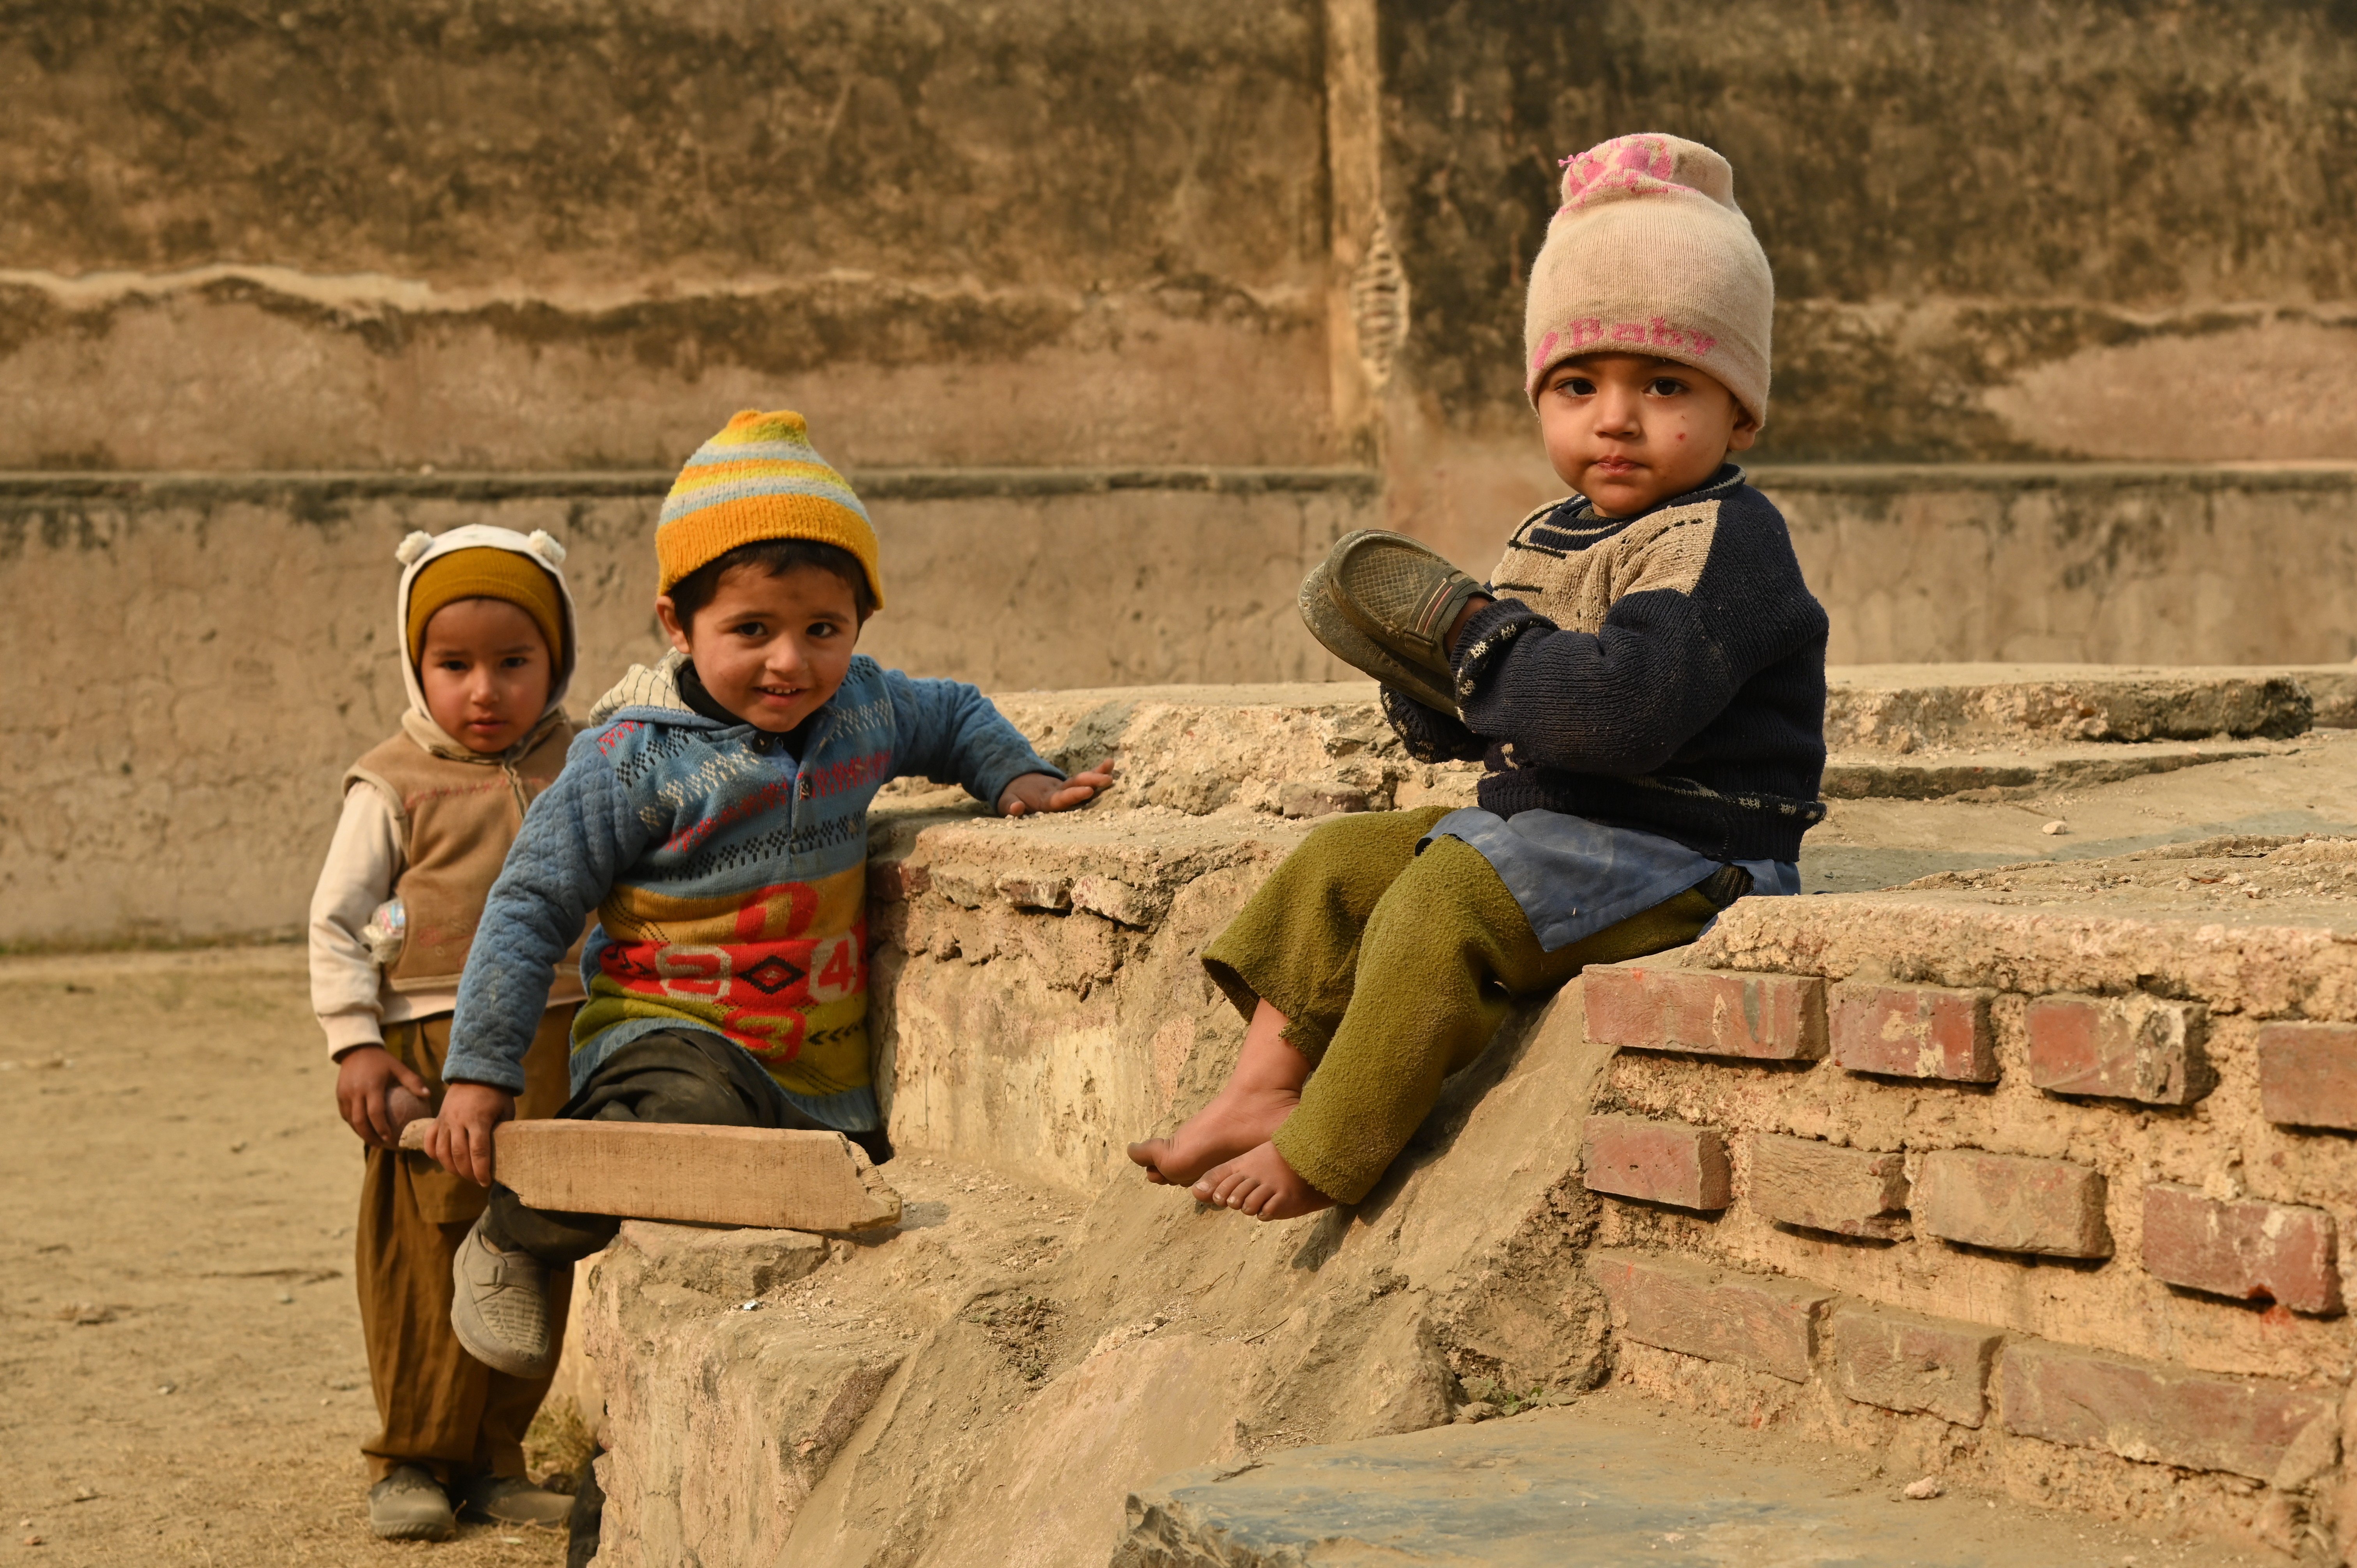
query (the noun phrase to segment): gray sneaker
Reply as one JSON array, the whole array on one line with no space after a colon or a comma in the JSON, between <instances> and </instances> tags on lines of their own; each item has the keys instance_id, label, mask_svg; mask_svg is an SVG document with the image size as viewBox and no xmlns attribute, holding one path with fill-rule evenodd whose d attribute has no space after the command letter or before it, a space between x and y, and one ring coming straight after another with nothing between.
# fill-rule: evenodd
<instances>
[{"instance_id":1,"label":"gray sneaker","mask_svg":"<svg viewBox=\"0 0 2357 1568\"><path fill-rule=\"evenodd\" d=\"M463 1504L469 1512L498 1523L556 1527L566 1523L575 1500L570 1496L539 1487L522 1477L479 1476L463 1487Z\"/></svg>"},{"instance_id":2,"label":"gray sneaker","mask_svg":"<svg viewBox=\"0 0 2357 1568\"><path fill-rule=\"evenodd\" d=\"M455 1516L447 1495L426 1470L415 1465L400 1465L369 1491L369 1520L371 1532L382 1540L441 1541L455 1531Z\"/></svg>"},{"instance_id":3,"label":"gray sneaker","mask_svg":"<svg viewBox=\"0 0 2357 1568\"><path fill-rule=\"evenodd\" d=\"M450 1325L462 1346L479 1361L497 1370L523 1380L549 1376L557 1356L549 1319L546 1267L526 1252L496 1251L482 1238L483 1219L479 1218L457 1250L453 1262L454 1295Z\"/></svg>"}]
</instances>

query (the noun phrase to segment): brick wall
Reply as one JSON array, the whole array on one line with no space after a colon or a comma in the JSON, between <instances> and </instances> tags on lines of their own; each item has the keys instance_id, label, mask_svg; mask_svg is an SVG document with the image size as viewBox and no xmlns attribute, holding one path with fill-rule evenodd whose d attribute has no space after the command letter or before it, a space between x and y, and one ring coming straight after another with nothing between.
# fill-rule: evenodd
<instances>
[{"instance_id":1,"label":"brick wall","mask_svg":"<svg viewBox=\"0 0 2357 1568\"><path fill-rule=\"evenodd\" d=\"M1623 1380L1751 1423L1781 1423L1888 1454L1891 1466L2118 1516L2231 1529L2287 1552L2341 1552L2357 1529L2335 1465L2352 1349L2335 1219L2357 1194L2357 1028L2331 1020L2255 1016L2273 1008L2227 980L2191 996L2125 943L2108 955L2117 977L2077 975L2072 990L2025 990L2018 965L1833 963L1786 931L1752 970L1699 968L1739 942L1588 972L1589 1038L1620 1048L1588 1122L1583 1179L1600 1207L1591 1271L1610 1302ZM1834 909L1779 899L1787 928ZM1953 918L1945 938L1956 953L1977 950Z\"/></svg>"}]
</instances>

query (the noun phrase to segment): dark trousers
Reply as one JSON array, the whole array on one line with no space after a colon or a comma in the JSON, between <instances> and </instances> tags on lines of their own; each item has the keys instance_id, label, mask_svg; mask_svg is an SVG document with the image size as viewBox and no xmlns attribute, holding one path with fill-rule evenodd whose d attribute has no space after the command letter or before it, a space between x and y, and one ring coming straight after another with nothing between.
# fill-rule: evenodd
<instances>
[{"instance_id":1,"label":"dark trousers","mask_svg":"<svg viewBox=\"0 0 2357 1568\"><path fill-rule=\"evenodd\" d=\"M771 1077L748 1055L717 1036L700 1030L664 1030L643 1036L615 1051L557 1114L557 1118L831 1131L791 1102ZM608 1245L622 1217L534 1209L524 1205L509 1187L493 1183L483 1224L485 1238L502 1250L521 1249L553 1267L569 1266ZM846 1133L879 1165L891 1158L890 1143L882 1131Z\"/></svg>"}]
</instances>

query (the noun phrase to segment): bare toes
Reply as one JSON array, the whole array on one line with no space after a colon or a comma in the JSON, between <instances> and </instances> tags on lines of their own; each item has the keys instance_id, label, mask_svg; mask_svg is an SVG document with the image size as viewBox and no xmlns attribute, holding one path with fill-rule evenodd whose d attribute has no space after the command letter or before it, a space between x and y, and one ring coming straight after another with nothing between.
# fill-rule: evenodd
<instances>
[{"instance_id":1,"label":"bare toes","mask_svg":"<svg viewBox=\"0 0 2357 1568\"><path fill-rule=\"evenodd\" d=\"M1194 1184L1190 1193L1198 1201L1218 1205L1225 1205L1241 1175L1225 1165L1207 1173Z\"/></svg>"}]
</instances>

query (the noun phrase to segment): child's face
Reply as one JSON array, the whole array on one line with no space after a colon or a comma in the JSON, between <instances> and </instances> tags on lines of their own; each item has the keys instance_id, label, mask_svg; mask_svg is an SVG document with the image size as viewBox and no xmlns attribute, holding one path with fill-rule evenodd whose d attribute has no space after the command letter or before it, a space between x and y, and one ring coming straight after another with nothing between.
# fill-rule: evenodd
<instances>
[{"instance_id":1,"label":"child's face","mask_svg":"<svg viewBox=\"0 0 2357 1568\"><path fill-rule=\"evenodd\" d=\"M500 599L472 598L452 602L432 615L422 640L419 672L428 711L444 732L478 754L493 755L506 751L524 736L547 709L554 674L546 644L533 618L517 605Z\"/></svg>"},{"instance_id":2,"label":"child's face","mask_svg":"<svg viewBox=\"0 0 2357 1568\"><path fill-rule=\"evenodd\" d=\"M861 626L853 589L843 578L821 567L802 565L776 575L743 566L725 574L711 602L696 612L690 626L682 626L670 596L659 596L656 609L675 647L692 659L709 695L733 714L766 732L783 734L795 728L833 697L846 676Z\"/></svg>"},{"instance_id":3,"label":"child's face","mask_svg":"<svg viewBox=\"0 0 2357 1568\"><path fill-rule=\"evenodd\" d=\"M1728 452L1749 448L1757 435L1757 422L1717 379L1684 365L1647 356L1614 353L1582 356L1554 368L1542 386L1537 405L1547 455L1557 475L1609 516L1625 516L1702 485L1720 467Z\"/></svg>"}]
</instances>

